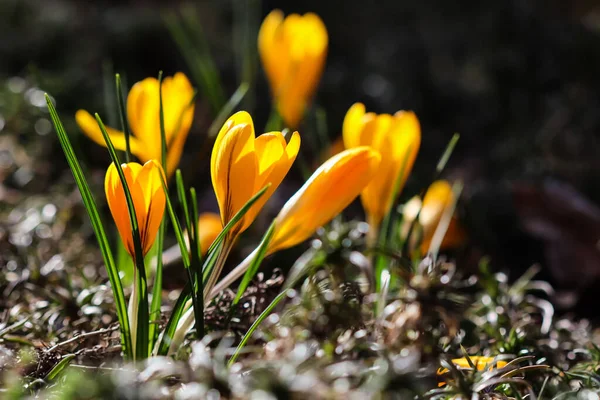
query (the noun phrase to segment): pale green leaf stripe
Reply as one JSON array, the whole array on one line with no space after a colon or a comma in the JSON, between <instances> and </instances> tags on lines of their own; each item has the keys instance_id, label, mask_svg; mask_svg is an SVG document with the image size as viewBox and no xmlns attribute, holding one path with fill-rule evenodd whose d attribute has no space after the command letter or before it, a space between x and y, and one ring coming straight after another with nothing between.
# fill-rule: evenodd
<instances>
[{"instance_id":1,"label":"pale green leaf stripe","mask_svg":"<svg viewBox=\"0 0 600 400\"><path fill-rule=\"evenodd\" d=\"M127 315L127 307L119 274L118 269L114 261L113 257L107 237L99 215L96 203L76 157L68 137L60 119L52 102L46 93L46 100L50 115L59 139L61 145L81 195L92 224L93 229L99 245L111 285L121 332L121 341L124 353L128 359L133 358L129 323Z\"/></svg>"},{"instance_id":2,"label":"pale green leaf stripe","mask_svg":"<svg viewBox=\"0 0 600 400\"><path fill-rule=\"evenodd\" d=\"M240 352L243 348L254 332L263 321L286 295L287 291L288 290L284 290L275 298L259 316L251 326L247 332L242 339L232 356L228 362L228 366L231 366L239 356Z\"/></svg>"}]
</instances>

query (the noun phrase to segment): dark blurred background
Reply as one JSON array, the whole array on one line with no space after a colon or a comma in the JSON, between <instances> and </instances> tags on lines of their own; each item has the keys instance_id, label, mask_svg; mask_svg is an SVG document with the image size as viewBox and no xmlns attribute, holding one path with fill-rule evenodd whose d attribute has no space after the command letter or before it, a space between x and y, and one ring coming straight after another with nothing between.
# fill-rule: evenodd
<instances>
[{"instance_id":1,"label":"dark blurred background","mask_svg":"<svg viewBox=\"0 0 600 400\"><path fill-rule=\"evenodd\" d=\"M514 278L537 262L542 266L541 278L549 279L559 290L558 303L569 307L577 302L583 313L595 313L595 292L600 281L600 111L600 2L589 0L488 0L354 1L266 1L251 0L158 1L0 0L0 98L0 140L10 124L20 146L34 146L27 168L9 148L16 143L2 138L0 200L6 204L16 201L10 190L40 192L69 175L60 148L48 124L15 123L19 111L14 95L28 88L24 98L40 109L34 120L44 119L43 90L51 94L81 156L99 183L108 160L107 152L80 135L72 119L78 107L102 113L112 101L111 80L114 72L121 72L129 85L163 69L168 76L179 70L189 73L189 69L163 22L169 10L196 16L201 25L229 97L240 83L238 48L251 49L256 63L255 34L262 19L271 9L280 8L286 13L315 11L324 20L329 32L329 55L316 102L326 110L328 134L332 140L339 136L345 111L356 101L363 101L369 110L383 113L412 108L421 120L423 135L421 150L404 196L410 197L425 187L441 153L454 132L462 134L444 176L466 182L460 212L472 244L459 255L466 268L472 268L483 255L489 255L495 268L512 270ZM186 178L203 192L201 208L216 210L210 187L206 160L199 159L206 131L212 120L210 108L200 93L194 123L185 151L182 170L193 169ZM270 107L269 92L258 62L251 71L254 85L243 106L253 111L257 128L265 125ZM270 215L300 183L299 173L282 187ZM322 149L313 143L302 149L308 159Z\"/></svg>"}]
</instances>

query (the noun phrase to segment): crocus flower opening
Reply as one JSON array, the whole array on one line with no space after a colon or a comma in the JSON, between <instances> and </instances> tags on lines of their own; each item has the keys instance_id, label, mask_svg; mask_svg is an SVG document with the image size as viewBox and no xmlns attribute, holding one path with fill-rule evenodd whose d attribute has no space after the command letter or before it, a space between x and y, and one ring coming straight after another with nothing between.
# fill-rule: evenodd
<instances>
[{"instance_id":1,"label":"crocus flower opening","mask_svg":"<svg viewBox=\"0 0 600 400\"><path fill-rule=\"evenodd\" d=\"M134 204L142 247L143 254L146 255L154 243L165 209L166 200L161 181L165 177L162 168L156 160L151 160L142 165L134 162L122 165L123 172ZM108 205L122 240L128 253L135 259L134 241L124 189L116 167L114 163L109 166L105 178L105 191Z\"/></svg>"},{"instance_id":2,"label":"crocus flower opening","mask_svg":"<svg viewBox=\"0 0 600 400\"><path fill-rule=\"evenodd\" d=\"M403 221L401 230L401 234L404 238L408 233L410 226L419 214L418 227L421 231L421 235L415 235L410 240L420 239L420 248L422 253L425 253L428 249L436 229L447 206L454 201L454 196L450 183L444 180L438 180L431 184L426 193L422 203L418 196L416 196L406 203L403 209ZM463 244L466 238L466 234L457 217L453 215L443 240L439 249L445 249L454 248ZM412 243L413 249L417 243Z\"/></svg>"},{"instance_id":3,"label":"crocus flower opening","mask_svg":"<svg viewBox=\"0 0 600 400\"><path fill-rule=\"evenodd\" d=\"M380 163L379 153L365 146L344 151L332 157L319 167L302 187L284 206L275 220L275 232L268 249L269 254L279 250L291 247L309 238L317 228L327 223L337 215L351 203L369 183L374 178Z\"/></svg>"},{"instance_id":4,"label":"crocus flower opening","mask_svg":"<svg viewBox=\"0 0 600 400\"><path fill-rule=\"evenodd\" d=\"M300 135L295 131L287 144L282 132L271 132L255 137L255 133L252 118L247 112L242 111L235 114L226 121L216 138L211 157L211 177L213 186L218 202L220 210L222 225L225 226L235 215L256 193L270 183L269 189L250 209L231 231L230 236L236 236L248 228L264 205L279 185L289 170L297 155L300 145Z\"/></svg>"},{"instance_id":5,"label":"crocus flower opening","mask_svg":"<svg viewBox=\"0 0 600 400\"><path fill-rule=\"evenodd\" d=\"M259 31L258 44L258 50L280 114L286 123L291 127L296 128L301 120L306 108L315 92L323 70L328 46L328 36L326 28L322 21L316 14L308 13L304 15L292 14L285 18L283 13L279 10L274 10L266 17Z\"/></svg>"},{"instance_id":6,"label":"crocus flower opening","mask_svg":"<svg viewBox=\"0 0 600 400\"><path fill-rule=\"evenodd\" d=\"M387 213L394 202L393 193L396 182L400 177L399 194L402 189L411 171L420 146L421 136L420 125L415 113L406 111L399 111L393 115L385 114L366 113L364 105L356 102L348 111L343 122L343 137L346 148L353 148L359 146L369 146L380 153L381 161L378 172L370 183L362 192L361 199L366 212L368 221L373 229L377 229L383 218Z\"/></svg>"},{"instance_id":7,"label":"crocus flower opening","mask_svg":"<svg viewBox=\"0 0 600 400\"><path fill-rule=\"evenodd\" d=\"M159 115L160 102L159 93L159 81L155 78L147 78L133 85L127 99L127 114L131 131L130 142L131 152L142 162L161 159L161 138ZM167 172L170 177L178 166L186 139L192 123L194 112L194 106L191 102L194 95L194 91L187 77L182 73L177 73L172 77L165 77L162 82L163 111L167 149ZM103 136L94 117L84 110L78 110L76 114L76 121L84 133L98 144L106 146ZM124 132L108 127L107 131L115 148L126 151L126 142Z\"/></svg>"}]
</instances>

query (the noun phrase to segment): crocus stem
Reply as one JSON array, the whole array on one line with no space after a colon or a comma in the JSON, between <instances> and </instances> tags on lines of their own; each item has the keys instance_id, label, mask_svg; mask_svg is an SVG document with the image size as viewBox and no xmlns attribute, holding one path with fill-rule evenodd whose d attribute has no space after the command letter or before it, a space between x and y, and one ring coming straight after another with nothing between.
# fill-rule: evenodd
<instances>
[{"instance_id":1,"label":"crocus stem","mask_svg":"<svg viewBox=\"0 0 600 400\"><path fill-rule=\"evenodd\" d=\"M206 303L210 302L218 293L227 288L236 280L240 278L246 271L255 257L259 249L260 248L256 248L253 252L248 255L244 260L227 275L215 285L206 298L205 304Z\"/></svg>"},{"instance_id":2,"label":"crocus stem","mask_svg":"<svg viewBox=\"0 0 600 400\"><path fill-rule=\"evenodd\" d=\"M228 236L225 240L219 254L214 267L203 288L204 303L205 307L209 301L210 294L217 280L220 275L224 265L237 237L235 236Z\"/></svg>"},{"instance_id":3,"label":"crocus stem","mask_svg":"<svg viewBox=\"0 0 600 400\"><path fill-rule=\"evenodd\" d=\"M128 308L128 312L130 328L131 335L132 349L132 353L135 361L136 357L136 348L137 332L138 310L138 288L137 271L134 266L134 274L133 279L132 290L129 301Z\"/></svg>"},{"instance_id":4,"label":"crocus stem","mask_svg":"<svg viewBox=\"0 0 600 400\"><path fill-rule=\"evenodd\" d=\"M379 222L374 219L371 215L367 215L367 222L369 226L369 230L368 230L366 239L367 241L367 247L371 248L377 245L380 231L380 226Z\"/></svg>"}]
</instances>

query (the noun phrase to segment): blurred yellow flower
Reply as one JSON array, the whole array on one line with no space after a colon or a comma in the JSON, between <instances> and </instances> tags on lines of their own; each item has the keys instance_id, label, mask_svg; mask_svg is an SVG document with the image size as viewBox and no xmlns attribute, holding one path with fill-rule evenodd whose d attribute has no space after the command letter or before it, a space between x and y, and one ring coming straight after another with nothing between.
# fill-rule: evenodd
<instances>
[{"instance_id":1,"label":"blurred yellow flower","mask_svg":"<svg viewBox=\"0 0 600 400\"><path fill-rule=\"evenodd\" d=\"M127 114L131 131L130 142L131 152L142 162L161 159L161 144L159 112L160 105L159 96L159 81L155 78L147 78L133 85L127 99ZM192 123L194 112L194 106L191 102L194 91L187 77L182 73L177 73L172 77L165 77L162 82L163 111L167 149L167 172L170 177L178 166L186 139ZM84 110L78 110L76 114L76 121L83 132L90 138L100 145L106 146L103 136L94 117ZM126 150L125 133L107 126L107 131L115 147L120 150Z\"/></svg>"},{"instance_id":2,"label":"blurred yellow flower","mask_svg":"<svg viewBox=\"0 0 600 400\"><path fill-rule=\"evenodd\" d=\"M411 171L420 146L421 136L420 124L414 112L400 111L393 115L385 114L366 113L364 104L356 103L348 110L343 123L343 137L346 148L353 148L359 146L369 146L380 153L381 161L378 171L371 183L362 191L361 198L371 229L376 231L383 218L390 209L394 201L393 196L394 186L402 171L399 192L401 191Z\"/></svg>"},{"instance_id":3,"label":"blurred yellow flower","mask_svg":"<svg viewBox=\"0 0 600 400\"><path fill-rule=\"evenodd\" d=\"M202 254L206 253L210 246L222 230L222 224L220 216L218 214L210 212L203 213L199 216L198 227L198 240Z\"/></svg>"},{"instance_id":4,"label":"blurred yellow flower","mask_svg":"<svg viewBox=\"0 0 600 400\"><path fill-rule=\"evenodd\" d=\"M150 160L143 165L134 162L122 165L123 172L134 204L142 247L143 254L146 255L154 243L165 209L166 200L161 181L164 177L164 173L159 163L154 160ZM114 162L108 168L105 178L105 191L108 205L122 240L128 253L135 259L134 241L124 189Z\"/></svg>"},{"instance_id":5,"label":"blurred yellow flower","mask_svg":"<svg viewBox=\"0 0 600 400\"><path fill-rule=\"evenodd\" d=\"M293 132L288 144L281 132L271 132L255 137L255 133L252 118L247 112L241 111L230 117L221 128L214 145L211 158L211 175L213 187L217 198L220 210L222 225L225 226L235 215L257 192L270 183L271 185L267 191L250 209L231 231L230 236L236 236L245 230L254 220L256 216L287 174L297 155L300 145L300 137L298 132Z\"/></svg>"},{"instance_id":6,"label":"blurred yellow flower","mask_svg":"<svg viewBox=\"0 0 600 400\"><path fill-rule=\"evenodd\" d=\"M369 147L363 146L344 151L332 157L319 167L297 193L287 201L275 220L275 231L266 254L271 254L276 251L291 247L306 240L321 226L330 221L351 203L374 177L380 164L380 155Z\"/></svg>"},{"instance_id":7,"label":"blurred yellow flower","mask_svg":"<svg viewBox=\"0 0 600 400\"><path fill-rule=\"evenodd\" d=\"M315 13L309 13L302 15L292 14L284 18L284 14L279 10L274 10L266 17L260 29L258 39L258 48L267 77L280 114L285 122L292 128L298 127L306 108L315 92L323 70L328 46L328 36L326 28L321 19Z\"/></svg>"},{"instance_id":8,"label":"blurred yellow flower","mask_svg":"<svg viewBox=\"0 0 600 400\"><path fill-rule=\"evenodd\" d=\"M412 246L414 248L416 244L416 239L421 239L420 248L422 253L427 252L434 234L446 207L455 201L450 183L444 180L439 180L431 184L426 193L422 204L419 197L416 196L406 203L403 209L403 219L401 231L401 236L406 237L411 225L419 212L419 228L422 235L413 235L414 239L410 238L415 242ZM457 247L464 243L466 235L457 218L454 214L453 216L440 247L440 249L445 249Z\"/></svg>"},{"instance_id":9,"label":"blurred yellow flower","mask_svg":"<svg viewBox=\"0 0 600 400\"><path fill-rule=\"evenodd\" d=\"M478 371L482 371L489 366L489 371L491 371L495 368L500 369L504 367L508 364L506 361L500 360L494 361L496 357L476 356L470 356L469 358L471 362L475 367ZM452 359L452 363L459 369L464 369L471 370L472 368L468 361L466 357L462 357L464 358ZM436 375L441 376L448 373L450 371L446 368L439 368ZM438 383L439 387L443 386L447 383L444 381Z\"/></svg>"}]
</instances>

